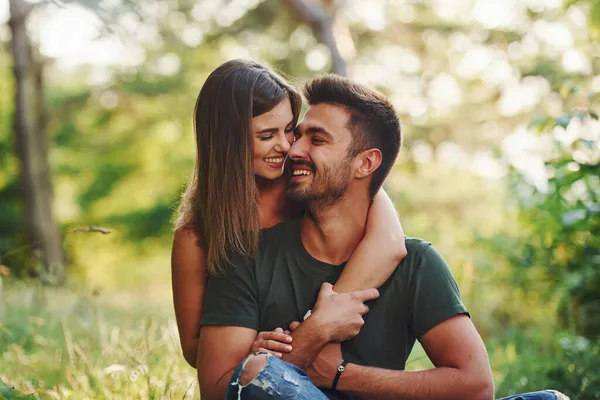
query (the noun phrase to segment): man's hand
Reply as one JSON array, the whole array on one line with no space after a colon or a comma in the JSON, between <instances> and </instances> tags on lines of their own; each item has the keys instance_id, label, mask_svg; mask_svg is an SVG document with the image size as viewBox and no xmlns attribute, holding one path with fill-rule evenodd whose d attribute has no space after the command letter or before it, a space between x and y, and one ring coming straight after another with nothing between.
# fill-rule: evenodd
<instances>
[{"instance_id":1,"label":"man's hand","mask_svg":"<svg viewBox=\"0 0 600 400\"><path fill-rule=\"evenodd\" d=\"M339 294L333 291L333 286L328 283L323 283L320 290L316 303L309 318L317 320L324 330L329 341L341 342L349 339L357 335L364 324L363 315L367 313L369 309L364 303L379 297L379 292L376 288L342 294Z\"/></svg>"},{"instance_id":2,"label":"man's hand","mask_svg":"<svg viewBox=\"0 0 600 400\"><path fill-rule=\"evenodd\" d=\"M334 293L330 283L323 283L316 303L310 316L293 330L293 350L289 353L283 353L282 359L305 370L311 365L316 357L326 344L330 342L341 342L357 335L364 324L363 315L369 310L364 302L378 298L379 294L378 289L371 289L343 294Z\"/></svg>"},{"instance_id":3,"label":"man's hand","mask_svg":"<svg viewBox=\"0 0 600 400\"><path fill-rule=\"evenodd\" d=\"M338 343L328 343L321 351L310 367L306 371L306 372L312 383L321 388L330 388L337 372L337 369L343 360L341 350L341 345Z\"/></svg>"}]
</instances>

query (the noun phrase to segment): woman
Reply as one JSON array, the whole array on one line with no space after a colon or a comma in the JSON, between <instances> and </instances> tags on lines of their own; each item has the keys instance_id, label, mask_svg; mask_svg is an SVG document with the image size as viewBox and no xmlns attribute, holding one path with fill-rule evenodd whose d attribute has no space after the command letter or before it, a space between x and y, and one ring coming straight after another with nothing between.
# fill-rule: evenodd
<instances>
[{"instance_id":1,"label":"woman","mask_svg":"<svg viewBox=\"0 0 600 400\"><path fill-rule=\"evenodd\" d=\"M172 279L175 310L184 357L191 366L196 367L197 349L204 292L207 276L218 273L228 261L228 252L233 251L252 257L257 246L260 229L269 228L289 218L300 217L301 211L298 206L286 201L285 194L288 182L283 173L286 155L294 139L293 131L301 111L301 98L298 92L281 77L265 67L252 61L234 60L223 64L209 75L199 94L194 112L197 153L195 168L188 186L182 198L174 235L172 254ZM403 232L392 203L384 192L380 190L370 208L365 236L354 252L333 290L346 292L380 286L390 275L406 254ZM292 339L279 327L275 332L260 332L251 350L267 350L280 357L282 351L292 351L288 344Z\"/></svg>"}]
</instances>

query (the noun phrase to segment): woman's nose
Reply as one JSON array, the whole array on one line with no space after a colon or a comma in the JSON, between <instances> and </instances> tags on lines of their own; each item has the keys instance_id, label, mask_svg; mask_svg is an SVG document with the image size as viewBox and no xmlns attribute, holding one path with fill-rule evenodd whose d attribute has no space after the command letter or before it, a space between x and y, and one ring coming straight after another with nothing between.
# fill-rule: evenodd
<instances>
[{"instance_id":1,"label":"woman's nose","mask_svg":"<svg viewBox=\"0 0 600 400\"><path fill-rule=\"evenodd\" d=\"M286 137L286 135L282 133L283 134L279 135L278 142L276 146L276 150L283 153L287 153L288 152L290 148L290 144Z\"/></svg>"}]
</instances>

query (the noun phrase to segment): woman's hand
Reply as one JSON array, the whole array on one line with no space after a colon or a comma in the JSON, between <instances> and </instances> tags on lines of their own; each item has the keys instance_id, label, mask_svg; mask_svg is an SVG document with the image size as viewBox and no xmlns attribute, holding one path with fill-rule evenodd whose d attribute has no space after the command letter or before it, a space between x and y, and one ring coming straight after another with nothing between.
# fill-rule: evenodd
<instances>
[{"instance_id":1,"label":"woman's hand","mask_svg":"<svg viewBox=\"0 0 600 400\"><path fill-rule=\"evenodd\" d=\"M259 352L267 352L279 358L282 358L284 352L288 353L292 351L292 346L289 344L292 342L292 338L287 330L285 331L281 328L277 328L273 331L260 332L257 336L252 346L252 353Z\"/></svg>"}]
</instances>

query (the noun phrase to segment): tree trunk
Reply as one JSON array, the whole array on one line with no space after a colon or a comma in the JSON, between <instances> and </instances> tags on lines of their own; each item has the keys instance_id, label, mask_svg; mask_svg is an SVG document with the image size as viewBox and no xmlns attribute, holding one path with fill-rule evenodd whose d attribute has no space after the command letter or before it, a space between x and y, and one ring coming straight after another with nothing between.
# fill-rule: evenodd
<instances>
[{"instance_id":1,"label":"tree trunk","mask_svg":"<svg viewBox=\"0 0 600 400\"><path fill-rule=\"evenodd\" d=\"M317 39L323 44L329 48L332 59L332 65L331 72L343 76L347 76L347 62L342 56L338 46L334 33L334 26L336 9L335 6L328 7L328 11L319 1L303 0L286 0L288 4L307 24L311 25L313 31ZM324 3L332 4L329 0Z\"/></svg>"},{"instance_id":2,"label":"tree trunk","mask_svg":"<svg viewBox=\"0 0 600 400\"><path fill-rule=\"evenodd\" d=\"M24 217L29 243L38 252L42 265L40 277L44 283L57 284L63 282L65 277L63 248L59 230L53 218L52 207L53 198L48 155L48 139L46 133L46 106L43 87L43 66L34 60L26 28L27 17L32 8L31 4L23 0L9 0L10 18L9 23L12 33L11 45L14 62L15 94L14 129L17 156L20 162L20 180L24 206Z\"/></svg>"}]
</instances>

